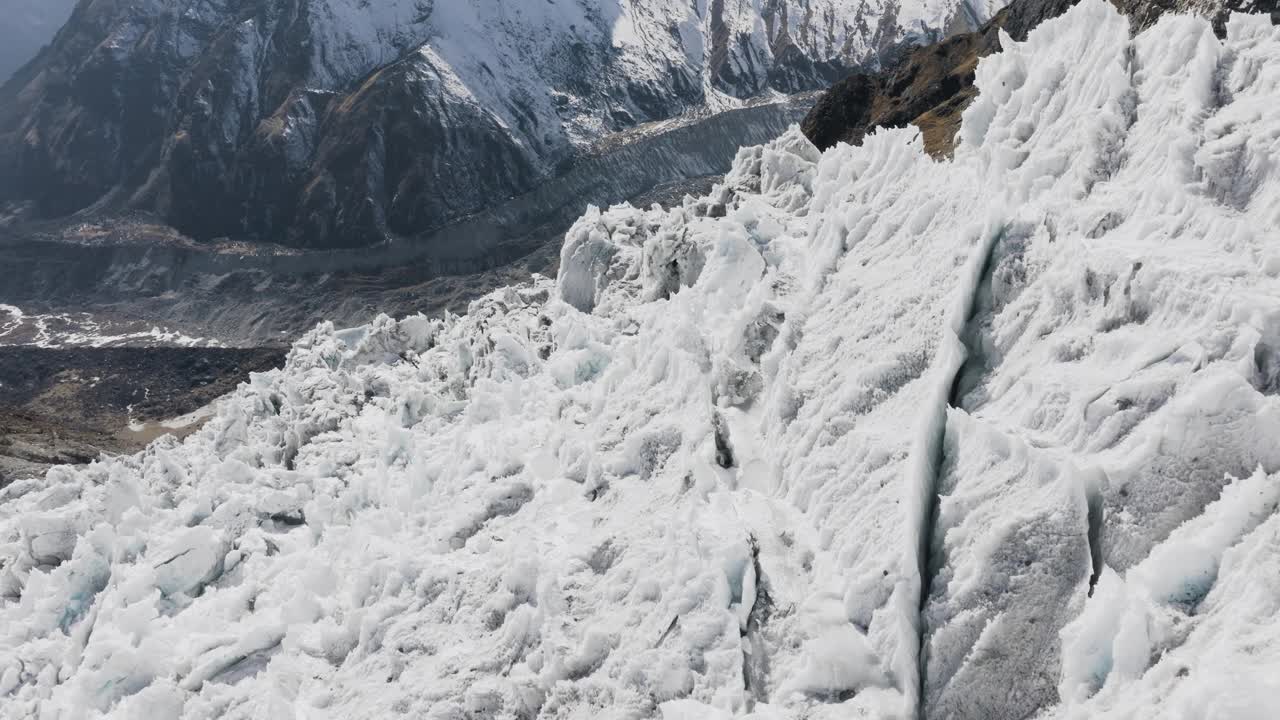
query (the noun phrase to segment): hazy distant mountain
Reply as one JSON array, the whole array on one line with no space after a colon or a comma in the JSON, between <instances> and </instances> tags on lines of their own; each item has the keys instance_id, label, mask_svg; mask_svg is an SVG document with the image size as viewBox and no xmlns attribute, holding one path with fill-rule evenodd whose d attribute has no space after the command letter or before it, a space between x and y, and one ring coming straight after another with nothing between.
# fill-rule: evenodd
<instances>
[{"instance_id":1,"label":"hazy distant mountain","mask_svg":"<svg viewBox=\"0 0 1280 720\"><path fill-rule=\"evenodd\" d=\"M193 238L258 237L303 246L350 246L421 233L530 188L574 162L602 135L692 111L727 109L752 98L824 87L857 65L876 64L883 51L983 20L997 3L954 0L773 0L759 4L714 0L478 0L464 4L431 0L285 0L269 3L211 0L181 5L159 0L98 0L85 4L35 68L0 93L0 198L30 202L40 216L60 216L92 205L153 210Z\"/></svg>"},{"instance_id":2,"label":"hazy distant mountain","mask_svg":"<svg viewBox=\"0 0 1280 720\"><path fill-rule=\"evenodd\" d=\"M41 48L50 41L71 13L76 0L0 0L0 82L7 80L15 70L34 57Z\"/></svg>"}]
</instances>

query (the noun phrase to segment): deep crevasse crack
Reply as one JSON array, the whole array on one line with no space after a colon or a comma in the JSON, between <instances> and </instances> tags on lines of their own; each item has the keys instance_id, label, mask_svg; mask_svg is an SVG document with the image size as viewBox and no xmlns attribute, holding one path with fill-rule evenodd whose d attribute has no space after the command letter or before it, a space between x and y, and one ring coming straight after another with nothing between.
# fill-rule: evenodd
<instances>
[{"instance_id":1,"label":"deep crevasse crack","mask_svg":"<svg viewBox=\"0 0 1280 720\"><path fill-rule=\"evenodd\" d=\"M917 716L922 720L927 719L926 696L926 663L928 626L924 614L933 583L936 517L938 509L939 474L944 462L947 408L955 406L957 385L969 360L976 355L965 340L970 334L970 325L980 305L980 293L989 283L993 252L1005 229L987 226L973 242L970 258L962 270L962 277L939 351L935 392L936 402L923 423L922 434L913 450L917 491L920 502L916 541L919 582L919 615L916 620L919 662L917 688Z\"/></svg>"}]
</instances>

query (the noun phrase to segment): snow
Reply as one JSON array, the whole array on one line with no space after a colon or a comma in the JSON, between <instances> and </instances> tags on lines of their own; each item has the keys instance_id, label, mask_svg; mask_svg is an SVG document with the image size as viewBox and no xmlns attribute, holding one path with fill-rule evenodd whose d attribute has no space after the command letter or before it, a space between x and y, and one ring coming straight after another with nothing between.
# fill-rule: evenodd
<instances>
[{"instance_id":1,"label":"snow","mask_svg":"<svg viewBox=\"0 0 1280 720\"><path fill-rule=\"evenodd\" d=\"M253 376L187 439L162 438L141 454L51 472L0 489L0 710L6 716L326 717L795 718L1059 718L1270 717L1280 659L1280 280L1277 276L1280 118L1263 110L1280 95L1280 32L1264 18L1235 17L1223 42L1201 18L1169 17L1137 36L1106 2L1089 0L982 62L954 161L931 160L915 128L877 131L861 146L818 152L794 129L766 146L742 149L723 185L674 209L619 207L589 211L566 236L560 275L489 294L461 317L380 319L360 329L317 328L297 343L283 369Z\"/></svg>"},{"instance_id":2,"label":"snow","mask_svg":"<svg viewBox=\"0 0 1280 720\"><path fill-rule=\"evenodd\" d=\"M39 348L141 346L217 347L223 345L220 340L187 335L176 329L164 328L137 321L112 319L85 312L29 313L14 305L0 304L0 346L31 346Z\"/></svg>"},{"instance_id":3,"label":"snow","mask_svg":"<svg viewBox=\"0 0 1280 720\"><path fill-rule=\"evenodd\" d=\"M0 12L6 19L0 26L0 83L4 82L27 62L34 58L41 48L52 40L57 31L70 15L75 5L74 0L0 0Z\"/></svg>"},{"instance_id":4,"label":"snow","mask_svg":"<svg viewBox=\"0 0 1280 720\"><path fill-rule=\"evenodd\" d=\"M770 95L767 73L774 64L774 49L783 33L811 60L839 62L849 67L877 61L877 23L883 23L886 43L940 31L958 10L955 0L931 0L920 2L830 0L766 5L756 2L709 3L684 0L609 1L585 0L528 3L486 0L474 3L429 3L421 31L427 39L417 56L431 74L449 78L450 99L483 107L535 158L553 164L572 148L584 148L604 135L644 121L661 120L690 111L739 107L747 97ZM362 9L346 8L351 0L329 0L334 17L363 16L359 23L334 22L341 29L371 24L384 29L363 31L356 36L383 37L391 27L411 27L413 23L391 20L404 15L408 0L389 4L371 22ZM735 70L733 88L718 87L715 37L721 25L729 33L723 62ZM977 14L983 21L1003 5L997 4ZM654 107L659 98L666 106L662 111ZM325 47L348 43L324 42Z\"/></svg>"},{"instance_id":5,"label":"snow","mask_svg":"<svg viewBox=\"0 0 1280 720\"><path fill-rule=\"evenodd\" d=\"M281 181L300 184L302 205L335 205L313 180L333 172L333 142L350 123L381 122L375 107L393 95L413 109L415 134L440 157L423 157L407 168L382 168L405 182L371 193L386 200L388 218L375 217L376 234L415 234L451 225L517 196L524 196L593 162L602 144L616 146L644 134L618 134L654 123L679 119L682 124L717 113L785 100L827 86L845 69L877 66L885 55L940 35L961 14L985 21L1000 0L971 7L960 0L769 0L307 0L249 5L229 0L174 3L163 0L85 3L62 36L60 53L87 52L81 67L114 66L147 75L159 96L173 95L192 126L175 136L226 166L248 164L262 142L282 152ZM372 137L367 165L380 177L383 140L395 146L398 135ZM272 213L253 213L229 234L274 224ZM134 193L134 205L152 204L153 188L167 177L160 173ZM180 161L171 142L163 150L163 162ZM321 108L342 109L326 123ZM178 182L173 189L180 195L193 184Z\"/></svg>"}]
</instances>

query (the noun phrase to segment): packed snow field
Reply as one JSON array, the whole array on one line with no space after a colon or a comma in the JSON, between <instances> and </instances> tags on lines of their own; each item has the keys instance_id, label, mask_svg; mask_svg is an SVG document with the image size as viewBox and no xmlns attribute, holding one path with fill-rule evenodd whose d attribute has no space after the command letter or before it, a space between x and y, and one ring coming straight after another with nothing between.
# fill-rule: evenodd
<instances>
[{"instance_id":1,"label":"packed snow field","mask_svg":"<svg viewBox=\"0 0 1280 720\"><path fill-rule=\"evenodd\" d=\"M462 317L383 319L354 330L320 326L295 345L284 369L262 374L219 402L215 418L183 442L163 438L143 453L12 484L0 494L0 706L5 717L612 718L1265 718L1280 686L1280 206L1280 31L1265 18L1236 16L1222 42L1201 18L1169 17L1132 39L1127 21L1101 0L1089 0L982 63L954 161L932 161L914 128L886 131L820 155L797 131L740 153L722 187L670 211L619 206L586 214L567 235L560 276L492 293Z\"/></svg>"}]
</instances>

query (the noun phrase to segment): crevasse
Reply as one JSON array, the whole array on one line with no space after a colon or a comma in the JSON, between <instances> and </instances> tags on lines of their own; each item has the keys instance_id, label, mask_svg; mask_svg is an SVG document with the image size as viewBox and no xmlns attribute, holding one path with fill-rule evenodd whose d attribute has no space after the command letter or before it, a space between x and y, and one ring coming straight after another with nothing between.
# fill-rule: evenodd
<instances>
[{"instance_id":1,"label":"crevasse","mask_svg":"<svg viewBox=\"0 0 1280 720\"><path fill-rule=\"evenodd\" d=\"M462 317L387 319L350 331L321 326L297 343L283 369L260 375L218 403L216 416L189 439L7 486L0 500L0 715L21 716L288 717L1047 718L1265 717L1280 667L1280 178L1280 32L1263 18L1237 16L1219 41L1203 19L1170 16L1137 37L1107 3L1089 0L982 62L954 161L930 160L915 129L883 131L820 155L797 131L740 153L721 187L669 211L621 206L588 212L567 235L560 275L490 294Z\"/></svg>"}]
</instances>

